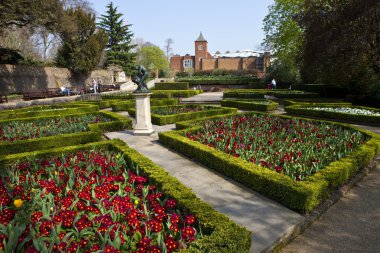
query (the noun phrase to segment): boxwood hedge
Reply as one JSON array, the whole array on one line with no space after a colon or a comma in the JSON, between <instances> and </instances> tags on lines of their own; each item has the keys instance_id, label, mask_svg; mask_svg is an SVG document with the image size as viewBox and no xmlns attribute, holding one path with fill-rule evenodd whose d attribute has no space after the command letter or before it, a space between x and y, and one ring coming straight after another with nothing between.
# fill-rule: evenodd
<instances>
[{"instance_id":1,"label":"boxwood hedge","mask_svg":"<svg viewBox=\"0 0 380 253\"><path fill-rule=\"evenodd\" d=\"M219 107L214 107L215 109L201 111L176 114L168 115L161 115L152 113L151 115L152 123L158 125L162 125L171 124L179 121L183 121L193 119L202 118L214 115L218 115L227 114L235 112L237 112L237 108ZM129 114L130 115L134 117L135 115L135 108L131 108L127 110ZM167 108L171 106L161 106L159 107L151 107L154 108Z\"/></svg>"},{"instance_id":2,"label":"boxwood hedge","mask_svg":"<svg viewBox=\"0 0 380 253\"><path fill-rule=\"evenodd\" d=\"M131 119L119 115L111 112L98 112L90 114L99 114L112 119L112 121L93 124L88 125L90 131L58 135L25 140L21 140L10 142L0 141L0 156L30 151L41 150L48 150L52 148L73 145L81 144L98 141L102 139L102 134L106 132L122 130L127 128L132 129L132 123ZM17 121L30 121L49 118L56 118L54 117L51 116L47 117L40 117L17 119ZM84 113L80 114L70 115L71 116L78 116L87 114L89 113ZM0 123L5 123L14 120L2 120Z\"/></svg>"},{"instance_id":3,"label":"boxwood hedge","mask_svg":"<svg viewBox=\"0 0 380 253\"><path fill-rule=\"evenodd\" d=\"M136 107L135 106L135 101L133 100L129 100L131 101L122 101L116 102L111 105L112 109L112 111L128 111L128 109ZM178 99L151 99L150 102L151 105L154 106L173 105L177 105L178 103Z\"/></svg>"},{"instance_id":4,"label":"boxwood hedge","mask_svg":"<svg viewBox=\"0 0 380 253\"><path fill-rule=\"evenodd\" d=\"M159 83L155 83L155 90L188 90L189 88L189 83L187 82L157 82Z\"/></svg>"},{"instance_id":5,"label":"boxwood hedge","mask_svg":"<svg viewBox=\"0 0 380 253\"><path fill-rule=\"evenodd\" d=\"M312 110L312 108L319 107L344 107L370 110L375 112L380 113L380 109L365 107L360 106L340 105L333 104L311 105L299 105L285 106L285 111L290 114L307 116L325 118L338 120L342 120L352 122L361 122L375 124L380 124L380 116L373 115L353 114L337 112L326 111L318 110Z\"/></svg>"},{"instance_id":6,"label":"boxwood hedge","mask_svg":"<svg viewBox=\"0 0 380 253\"><path fill-rule=\"evenodd\" d=\"M0 157L0 167L5 170L10 164L27 159L28 157L43 158L49 158L81 150L90 150L96 148L110 150L124 154L128 165L132 169L138 168L148 179L150 183L159 188L166 196L176 199L179 208L182 212L195 214L202 228L203 237L190 244L188 249L181 250L180 252L223 252L227 253L234 252L249 252L251 245L251 233L244 228L240 227L226 216L216 211L208 204L196 197L194 193L177 179L169 174L162 168L154 164L153 162L129 147L120 140L113 140L93 143L82 145L58 148L42 151L42 150L33 152L10 155L4 157Z\"/></svg>"},{"instance_id":7,"label":"boxwood hedge","mask_svg":"<svg viewBox=\"0 0 380 253\"><path fill-rule=\"evenodd\" d=\"M227 107L232 107L240 109L250 110L257 111L268 111L275 110L277 109L279 104L273 101L269 100L222 100L220 105ZM268 103L263 103L263 102L267 102Z\"/></svg>"},{"instance_id":8,"label":"boxwood hedge","mask_svg":"<svg viewBox=\"0 0 380 253\"><path fill-rule=\"evenodd\" d=\"M159 133L159 139L161 143L168 147L173 149L182 154L195 159L206 166L217 171L222 174L276 201L289 208L302 213L311 211L319 205L330 193L332 189L346 182L360 169L367 165L379 152L380 146L380 136L361 129L356 129L372 137L369 141L343 159L333 162L317 173L308 177L303 181L294 181L290 178L276 172L238 158L234 157L216 149L188 139L183 135L188 131L196 130L199 126L195 126L184 130ZM346 127L351 127L347 125L330 122L333 125L338 125ZM286 116L276 116L279 117L288 117Z\"/></svg>"}]
</instances>

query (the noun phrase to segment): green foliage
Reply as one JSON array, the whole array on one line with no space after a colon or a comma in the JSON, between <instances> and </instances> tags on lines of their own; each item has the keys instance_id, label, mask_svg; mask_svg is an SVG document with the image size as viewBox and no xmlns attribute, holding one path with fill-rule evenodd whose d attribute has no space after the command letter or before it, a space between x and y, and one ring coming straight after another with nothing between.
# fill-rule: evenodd
<instances>
[{"instance_id":1,"label":"green foliage","mask_svg":"<svg viewBox=\"0 0 380 253\"><path fill-rule=\"evenodd\" d=\"M22 27L27 26L35 27L38 26L43 26L51 30L57 30L62 23L65 15L62 3L58 0L38 0L33 1L25 0L2 0L0 3L0 30L7 27L14 26Z\"/></svg>"},{"instance_id":2,"label":"green foliage","mask_svg":"<svg viewBox=\"0 0 380 253\"><path fill-rule=\"evenodd\" d=\"M167 71L169 68L169 64L166 57L164 52L157 46L145 46L140 49L138 55L139 54L141 58L137 64L142 65L150 72L150 76L153 76L157 78L158 76L159 71Z\"/></svg>"},{"instance_id":3,"label":"green foliage","mask_svg":"<svg viewBox=\"0 0 380 253\"><path fill-rule=\"evenodd\" d=\"M98 24L99 28L103 29L108 35L108 43L106 49L106 65L115 65L120 66L127 75L131 76L134 72L135 68L136 54L131 51L137 46L130 43L134 34L130 30L131 24L124 25L124 20L121 18L123 14L117 12L117 7L114 7L111 1L107 6L107 12L99 18L100 22Z\"/></svg>"},{"instance_id":4,"label":"green foliage","mask_svg":"<svg viewBox=\"0 0 380 253\"><path fill-rule=\"evenodd\" d=\"M174 177L169 174L162 168L158 166L148 159L129 147L120 140L113 140L111 141L106 141L74 146L64 146L57 148L13 155L9 155L0 159L0 167L4 168L20 160L24 160L31 156L37 159L47 158L80 150L90 150L96 148L115 151L125 155L126 161L129 167L135 168L137 164L139 169L148 179L150 183L155 185L167 196L176 200L181 211L192 213L196 216L202 227L203 237L190 245L188 249L182 252L249 252L251 244L251 233L244 228L238 226L224 215L216 211L208 204L196 197L193 192Z\"/></svg>"},{"instance_id":5,"label":"green foliage","mask_svg":"<svg viewBox=\"0 0 380 253\"><path fill-rule=\"evenodd\" d=\"M248 110L261 111L267 111L276 110L278 106L278 103L268 100L221 100L221 105L225 107L232 107L240 109Z\"/></svg>"},{"instance_id":6,"label":"green foliage","mask_svg":"<svg viewBox=\"0 0 380 253\"><path fill-rule=\"evenodd\" d=\"M111 107L112 107L112 111L128 111L128 109L136 107L135 106L135 101L133 100L129 100L131 101L121 101L113 103ZM177 105L178 104L178 100L176 99L152 99L150 103L151 103L152 106L175 105Z\"/></svg>"},{"instance_id":7,"label":"green foliage","mask_svg":"<svg viewBox=\"0 0 380 253\"><path fill-rule=\"evenodd\" d=\"M158 125L163 125L172 124L180 121L184 121L192 119L203 118L210 116L216 115L222 115L227 114L234 113L238 112L236 108L221 107L215 107L215 109L210 109L194 112L181 113L168 115L161 115L152 113L151 115L152 123ZM135 116L135 108L129 108L128 111L129 115L134 116ZM152 109L167 108L172 107L174 106L163 106L159 107L152 107Z\"/></svg>"},{"instance_id":8,"label":"green foliage","mask_svg":"<svg viewBox=\"0 0 380 253\"><path fill-rule=\"evenodd\" d=\"M190 97L201 93L204 91L198 90L157 90L152 90L152 94L153 93L151 97L154 98L185 98Z\"/></svg>"},{"instance_id":9,"label":"green foliage","mask_svg":"<svg viewBox=\"0 0 380 253\"><path fill-rule=\"evenodd\" d=\"M0 156L11 154L34 151L39 150L48 150L52 148L64 146L75 145L98 141L102 139L103 132L107 132L114 131L123 130L127 128L132 129L132 123L130 119L124 117L114 113L110 112L99 112L97 113L103 115L106 117L111 119L111 121L102 123L94 124L88 124L89 131L85 132L58 135L33 139L26 140L22 140L11 142L4 142L0 143ZM17 119L17 121L31 121L41 119L55 118L50 116L48 117L39 117L31 118ZM76 114L79 115L85 115L83 114ZM6 122L5 120L0 122Z\"/></svg>"},{"instance_id":10,"label":"green foliage","mask_svg":"<svg viewBox=\"0 0 380 253\"><path fill-rule=\"evenodd\" d=\"M5 48L0 48L0 64L17 64L24 60L24 57L16 50Z\"/></svg>"},{"instance_id":11,"label":"green foliage","mask_svg":"<svg viewBox=\"0 0 380 253\"><path fill-rule=\"evenodd\" d=\"M339 104L328 104L314 105L294 104L296 105L286 106L285 111L290 114L307 116L324 118L336 120L342 120L352 122L363 122L375 124L380 124L380 116L371 115L353 114L337 112L327 111L312 110L313 107L347 107L355 109L355 108L362 109L370 110L375 112L380 113L380 109L364 107L360 106L355 107L353 106L347 106Z\"/></svg>"},{"instance_id":12,"label":"green foliage","mask_svg":"<svg viewBox=\"0 0 380 253\"><path fill-rule=\"evenodd\" d=\"M161 82L159 83L155 83L155 89L158 90L188 90L189 88L189 83L185 82Z\"/></svg>"},{"instance_id":13,"label":"green foliage","mask_svg":"<svg viewBox=\"0 0 380 253\"><path fill-rule=\"evenodd\" d=\"M269 70L270 76L275 77L278 82L294 83L300 81L300 67L299 60L302 53L302 49L304 34L303 28L299 25L299 21L298 19L302 13L304 6L304 0L275 0L274 4L269 7L269 14L264 19L264 31L266 36L263 44L273 51L274 60Z\"/></svg>"},{"instance_id":14,"label":"green foliage","mask_svg":"<svg viewBox=\"0 0 380 253\"><path fill-rule=\"evenodd\" d=\"M102 30L96 30L95 15L87 13L80 9L70 10L67 11L68 15L74 19L76 24L77 30L75 33L65 32L61 35L63 41L63 45L59 49L55 58L55 63L59 66L65 67L71 70L75 73L88 74L99 64L103 49L105 48L107 35Z\"/></svg>"},{"instance_id":15,"label":"green foliage","mask_svg":"<svg viewBox=\"0 0 380 253\"><path fill-rule=\"evenodd\" d=\"M251 189L256 191L274 200L291 209L301 212L310 212L322 202L336 186L343 184L359 170L368 164L371 159L379 152L380 142L380 138L378 135L358 129L357 130L363 132L372 137L372 139L342 160L336 161L312 176L307 177L304 181L294 181L273 171L224 153L224 152L193 141L183 136L184 133L191 130L196 130L200 126L196 126L192 128L180 131L175 131L159 133L159 138L161 143L187 156L195 159L199 162L240 183ZM347 124L343 126L349 127Z\"/></svg>"},{"instance_id":16,"label":"green foliage","mask_svg":"<svg viewBox=\"0 0 380 253\"><path fill-rule=\"evenodd\" d=\"M305 82L319 82L340 85L348 88L351 94L369 95L380 82L380 32L379 28L380 12L380 2L375 0L347 0L343 1L311 1L305 10L304 16L302 24L305 31L303 65L302 72Z\"/></svg>"}]
</instances>

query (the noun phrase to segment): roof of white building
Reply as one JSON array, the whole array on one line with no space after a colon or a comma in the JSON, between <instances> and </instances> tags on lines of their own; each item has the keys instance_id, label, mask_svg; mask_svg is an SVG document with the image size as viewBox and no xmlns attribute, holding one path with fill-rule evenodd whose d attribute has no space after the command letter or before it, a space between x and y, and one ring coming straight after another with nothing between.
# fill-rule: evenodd
<instances>
[{"instance_id":1,"label":"roof of white building","mask_svg":"<svg viewBox=\"0 0 380 253\"><path fill-rule=\"evenodd\" d=\"M223 57L231 58L238 57L243 57L241 58L248 57L259 57L263 55L263 52L259 52L248 49L247 49L243 51L230 52L228 51L224 53L220 53L220 52L215 53L214 57L216 58Z\"/></svg>"}]
</instances>

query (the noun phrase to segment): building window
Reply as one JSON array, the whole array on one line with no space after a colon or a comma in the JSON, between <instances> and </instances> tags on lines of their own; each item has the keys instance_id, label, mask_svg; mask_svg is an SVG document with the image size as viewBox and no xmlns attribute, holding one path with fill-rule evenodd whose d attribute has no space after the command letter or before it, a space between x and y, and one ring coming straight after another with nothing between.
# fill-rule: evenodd
<instances>
[{"instance_id":1,"label":"building window","mask_svg":"<svg viewBox=\"0 0 380 253\"><path fill-rule=\"evenodd\" d=\"M203 45L198 45L198 50L203 50Z\"/></svg>"},{"instance_id":2,"label":"building window","mask_svg":"<svg viewBox=\"0 0 380 253\"><path fill-rule=\"evenodd\" d=\"M183 67L186 68L193 68L193 63L192 59L185 59L183 62Z\"/></svg>"}]
</instances>

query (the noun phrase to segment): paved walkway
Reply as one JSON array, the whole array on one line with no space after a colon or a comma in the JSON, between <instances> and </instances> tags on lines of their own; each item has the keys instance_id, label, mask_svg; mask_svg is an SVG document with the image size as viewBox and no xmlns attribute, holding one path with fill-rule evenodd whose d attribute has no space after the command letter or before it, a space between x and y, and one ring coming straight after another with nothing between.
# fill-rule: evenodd
<instances>
[{"instance_id":1,"label":"paved walkway","mask_svg":"<svg viewBox=\"0 0 380 253\"><path fill-rule=\"evenodd\" d=\"M126 131L107 133L106 136L111 139L118 138L126 142L128 145L144 155L176 177L185 185L193 190L197 196L211 205L217 210L226 215L238 224L253 232L251 252L268 252L284 238L290 234L303 223L304 217L258 194L237 183L232 181L213 171L158 144L158 136L157 132L173 130L176 125L154 126L156 133L151 136L134 136L132 131Z\"/></svg>"}]
</instances>

